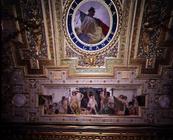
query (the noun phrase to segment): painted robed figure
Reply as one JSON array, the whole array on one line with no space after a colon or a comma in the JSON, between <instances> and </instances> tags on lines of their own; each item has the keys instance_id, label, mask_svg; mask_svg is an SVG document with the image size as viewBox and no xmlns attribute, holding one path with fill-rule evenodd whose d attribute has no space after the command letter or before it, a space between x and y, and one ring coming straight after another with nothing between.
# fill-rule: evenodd
<instances>
[{"instance_id":1,"label":"painted robed figure","mask_svg":"<svg viewBox=\"0 0 173 140\"><path fill-rule=\"evenodd\" d=\"M88 11L88 14L83 13L85 12L80 11L80 15L81 27L76 27L75 29L78 36L80 40L86 43L91 44L95 44L99 42L104 39L104 38L107 34L109 30L109 27L103 22L99 19L95 17L94 18L95 13L95 9L94 7L90 7Z\"/></svg>"}]
</instances>

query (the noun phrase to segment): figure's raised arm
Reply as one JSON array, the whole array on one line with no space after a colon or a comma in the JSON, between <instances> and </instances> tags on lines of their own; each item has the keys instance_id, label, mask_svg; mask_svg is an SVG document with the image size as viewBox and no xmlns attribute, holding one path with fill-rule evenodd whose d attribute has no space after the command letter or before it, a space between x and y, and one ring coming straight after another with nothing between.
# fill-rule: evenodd
<instances>
[{"instance_id":1,"label":"figure's raised arm","mask_svg":"<svg viewBox=\"0 0 173 140\"><path fill-rule=\"evenodd\" d=\"M82 23L84 19L87 15L87 14L80 10L79 9L80 15L80 19Z\"/></svg>"}]
</instances>

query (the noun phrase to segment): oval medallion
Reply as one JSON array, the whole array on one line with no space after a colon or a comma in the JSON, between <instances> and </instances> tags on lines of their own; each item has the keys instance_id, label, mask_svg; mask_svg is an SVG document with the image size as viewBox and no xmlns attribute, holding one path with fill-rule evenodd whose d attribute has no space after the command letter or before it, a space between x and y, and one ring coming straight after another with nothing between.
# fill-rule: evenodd
<instances>
[{"instance_id":1,"label":"oval medallion","mask_svg":"<svg viewBox=\"0 0 173 140\"><path fill-rule=\"evenodd\" d=\"M94 54L104 50L110 47L111 46L111 42L116 40L117 38L117 32L119 28L119 19L118 12L117 8L112 0L82 0L84 1L78 0L74 0L70 2L69 1L68 9L66 12L65 17L66 15L65 22L65 33L68 41L75 50L82 53L87 53Z\"/></svg>"}]
</instances>

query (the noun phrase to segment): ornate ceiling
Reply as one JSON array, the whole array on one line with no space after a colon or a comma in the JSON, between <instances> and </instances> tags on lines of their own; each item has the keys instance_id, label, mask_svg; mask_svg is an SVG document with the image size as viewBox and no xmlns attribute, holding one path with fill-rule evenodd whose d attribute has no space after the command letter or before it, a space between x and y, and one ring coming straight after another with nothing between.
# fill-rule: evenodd
<instances>
[{"instance_id":1,"label":"ornate ceiling","mask_svg":"<svg viewBox=\"0 0 173 140\"><path fill-rule=\"evenodd\" d=\"M128 69L133 67L137 69L139 75L156 74L160 75L164 68L172 65L172 61L171 57L172 53L172 31L172 21L170 1L157 1L153 0L147 1L139 1L141 0L133 1L120 1L116 0L114 1L117 14L117 25L111 25L117 27L114 38L110 38L108 45L101 44L104 49L92 51L85 51L85 49L77 49L76 44L74 44L67 32L68 28L66 24L66 19L68 12L68 8L72 1L35 1L19 1L13 5L13 12L6 9L5 14L8 14L2 23L3 32L9 32L9 34L3 34L3 42L5 46L11 41L13 48L14 65L17 67L23 67L26 76L45 76L49 68L58 69L67 69L70 76L81 76L88 75L109 76L114 75L114 70L118 68ZM9 25L13 27L5 27L9 19L13 21L13 25ZM15 38L10 37L14 34ZM12 32L10 28L14 28Z\"/></svg>"},{"instance_id":2,"label":"ornate ceiling","mask_svg":"<svg viewBox=\"0 0 173 140\"><path fill-rule=\"evenodd\" d=\"M168 94L172 102L172 86L171 86L173 74L173 58L173 17L172 0L104 0L100 1L96 0L39 0L10 0L8 1L2 0L2 20L1 24L2 36L1 40L2 44L1 50L2 70L2 99L4 118L8 120L14 117L14 121L41 122L59 122L63 121L67 123L71 121L79 123L80 121L97 123L101 120L105 123L115 124L132 123L136 124L155 123L169 123L172 119L172 104L165 110L159 107L159 99ZM38 96L57 90L61 90L65 92L69 89L85 87L89 87L94 86L98 88L104 87L122 90L135 90L146 96L146 106L143 108L139 118L134 117L130 118L103 118L99 116L98 118L90 117L76 117L69 118L68 116L52 117L43 116L39 114ZM108 19L110 28L107 34L102 40L92 44L81 41L74 28L75 24L73 22L78 11L81 7L89 2L94 3L93 6L102 5L109 16L108 17L102 16ZM17 98L21 99L26 102L18 102ZM15 102L20 105L16 107Z\"/></svg>"}]
</instances>

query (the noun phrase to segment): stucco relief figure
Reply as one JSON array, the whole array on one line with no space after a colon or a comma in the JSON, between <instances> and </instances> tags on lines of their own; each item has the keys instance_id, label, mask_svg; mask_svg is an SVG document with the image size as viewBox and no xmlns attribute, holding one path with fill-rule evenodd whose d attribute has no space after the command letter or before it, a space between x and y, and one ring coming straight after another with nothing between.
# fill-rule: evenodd
<instances>
[{"instance_id":1,"label":"stucco relief figure","mask_svg":"<svg viewBox=\"0 0 173 140\"><path fill-rule=\"evenodd\" d=\"M98 18L94 17L95 13L96 12L94 7L90 7L88 11L88 14L87 14L80 10L79 12L80 14L79 18L81 23L82 24L78 27L75 27L75 29L76 33L80 40L86 43L90 44L94 44L99 42L104 39L104 38L107 34L109 30L109 28L103 21Z\"/></svg>"}]
</instances>

